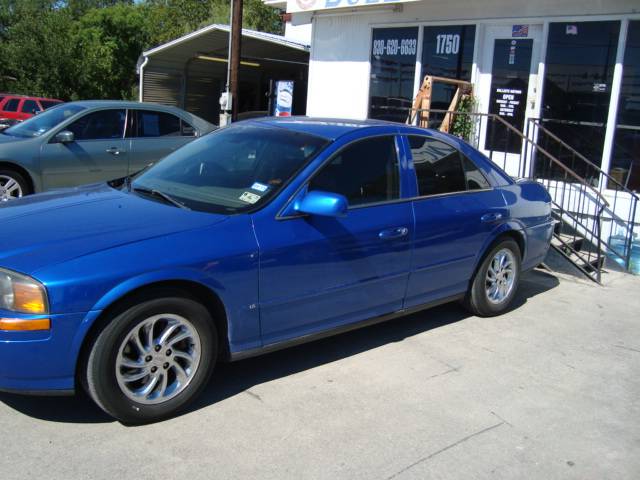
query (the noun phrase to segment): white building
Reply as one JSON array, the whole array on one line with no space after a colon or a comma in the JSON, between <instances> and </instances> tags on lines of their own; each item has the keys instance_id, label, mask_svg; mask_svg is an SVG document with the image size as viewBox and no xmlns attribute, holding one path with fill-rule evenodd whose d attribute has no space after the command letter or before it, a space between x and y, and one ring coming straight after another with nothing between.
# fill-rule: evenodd
<instances>
[{"instance_id":1,"label":"white building","mask_svg":"<svg viewBox=\"0 0 640 480\"><path fill-rule=\"evenodd\" d=\"M311 44L307 102L307 115L358 119L377 118L404 122L425 75L469 81L473 85L477 123L471 141L511 174L531 176L545 182L552 195L559 216L594 244L606 243L605 251L620 250L612 245L623 243L627 262L632 242L638 235L640 197L636 193L640 188L640 0L386 0L263 0L268 4L286 11L287 33ZM448 109L456 87L435 83L430 109ZM500 123L502 119L538 145L534 146ZM438 114L431 113L431 126L437 127ZM546 149L555 160L550 160L539 147ZM568 174L563 165L573 170Z\"/></svg>"},{"instance_id":2,"label":"white building","mask_svg":"<svg viewBox=\"0 0 640 480\"><path fill-rule=\"evenodd\" d=\"M523 131L528 118L544 118L544 124L581 153L632 189L640 190L640 0L579 1L575 0L486 0L464 1L440 0L264 0L269 4L288 11L287 34L303 38L310 34L311 50L307 107L307 115L352 118L385 118L402 120L412 100L426 74L470 80L473 84L480 112L499 113L498 95L501 87L517 85L521 92L510 122ZM438 85L431 108L447 108L452 89Z\"/></svg>"}]
</instances>

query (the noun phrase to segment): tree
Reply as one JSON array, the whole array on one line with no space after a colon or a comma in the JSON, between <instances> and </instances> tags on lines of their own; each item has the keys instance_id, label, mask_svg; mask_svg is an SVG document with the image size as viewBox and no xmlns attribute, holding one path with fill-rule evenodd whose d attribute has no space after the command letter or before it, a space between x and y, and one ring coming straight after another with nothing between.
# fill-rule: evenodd
<instances>
[{"instance_id":1,"label":"tree","mask_svg":"<svg viewBox=\"0 0 640 480\"><path fill-rule=\"evenodd\" d=\"M136 64L139 55L149 45L149 34L146 29L147 21L144 10L132 4L120 3L107 8L93 8L81 17L75 26L72 41L74 45L78 83L73 98L123 98L128 99L134 97L134 89L137 81Z\"/></svg>"},{"instance_id":2,"label":"tree","mask_svg":"<svg viewBox=\"0 0 640 480\"><path fill-rule=\"evenodd\" d=\"M146 49L181 36L211 23L228 24L230 0L0 0L0 91L55 97L67 100L94 98L134 98L137 79L135 66L139 55ZM282 33L282 22L277 11L264 5L262 0L244 0L243 25L248 28L275 33Z\"/></svg>"},{"instance_id":3,"label":"tree","mask_svg":"<svg viewBox=\"0 0 640 480\"><path fill-rule=\"evenodd\" d=\"M6 91L68 98L69 90L69 82L73 75L73 51L70 36L72 29L72 19L68 12L55 9L51 2L28 0L14 2L3 1L3 13L2 40L0 44L0 56L3 60L0 64L0 91ZM17 78L15 82L8 80L9 77Z\"/></svg>"}]
</instances>

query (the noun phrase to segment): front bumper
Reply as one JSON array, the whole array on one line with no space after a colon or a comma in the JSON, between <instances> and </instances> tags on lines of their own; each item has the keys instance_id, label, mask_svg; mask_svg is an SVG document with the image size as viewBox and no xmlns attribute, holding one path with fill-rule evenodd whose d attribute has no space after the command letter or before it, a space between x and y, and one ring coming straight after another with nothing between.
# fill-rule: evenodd
<instances>
[{"instance_id":1,"label":"front bumper","mask_svg":"<svg viewBox=\"0 0 640 480\"><path fill-rule=\"evenodd\" d=\"M0 391L34 394L66 394L74 391L76 366L81 345L88 328L99 312L47 315L51 322L51 330L33 331L0 331ZM40 317L19 314L0 310L0 317L5 317L27 319Z\"/></svg>"}]
</instances>

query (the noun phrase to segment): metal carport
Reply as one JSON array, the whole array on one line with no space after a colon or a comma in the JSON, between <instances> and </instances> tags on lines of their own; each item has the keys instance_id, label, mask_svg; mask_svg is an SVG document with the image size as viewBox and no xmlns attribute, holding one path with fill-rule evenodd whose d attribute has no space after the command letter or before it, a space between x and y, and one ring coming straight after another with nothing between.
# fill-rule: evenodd
<instances>
[{"instance_id":1,"label":"metal carport","mask_svg":"<svg viewBox=\"0 0 640 480\"><path fill-rule=\"evenodd\" d=\"M141 101L158 103L180 107L218 125L219 117L219 97L225 87L228 53L229 25L212 24L175 40L143 52L138 61L139 87L139 97ZM243 29L239 92L239 112L267 111L270 80L295 80L293 114L305 114L309 55L309 46L289 40L281 36L247 29Z\"/></svg>"}]
</instances>

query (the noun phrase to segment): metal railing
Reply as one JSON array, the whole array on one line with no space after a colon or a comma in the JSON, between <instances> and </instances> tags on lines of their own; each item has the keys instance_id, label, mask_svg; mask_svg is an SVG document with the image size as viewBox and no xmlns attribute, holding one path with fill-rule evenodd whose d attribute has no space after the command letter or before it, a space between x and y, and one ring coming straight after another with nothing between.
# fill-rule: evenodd
<instances>
[{"instance_id":1,"label":"metal railing","mask_svg":"<svg viewBox=\"0 0 640 480\"><path fill-rule=\"evenodd\" d=\"M438 128L440 119L448 117L455 134L456 118L464 118L471 128L466 128L466 141L478 149L485 152L490 159L513 177L527 178L537 181L545 186L552 197L553 215L559 222L560 228L553 233L556 240L554 247L567 257L581 270L597 282L601 282L601 272L607 255L629 272L630 268L636 214L639 197L619 182L542 125L539 119L529 119L524 133L496 114L431 109L415 110L398 107L380 107L390 117L405 118L407 123L421 123L433 128ZM613 245L611 241L614 226L623 248ZM603 217L608 223L608 230L603 232ZM628 204L625 209L620 207L623 197ZM606 192L602 188L606 181L609 188Z\"/></svg>"},{"instance_id":2,"label":"metal railing","mask_svg":"<svg viewBox=\"0 0 640 480\"><path fill-rule=\"evenodd\" d=\"M536 141L538 145L543 145L549 150L554 152L554 156L570 166L572 170L581 172L584 179L600 191L606 193L607 204L603 214L603 219L609 225L599 240L608 254L627 271L631 269L632 247L637 219L639 196L636 192L630 190L618 180L595 164L542 124L545 120L530 118L526 124L525 134ZM561 172L556 171L543 160L536 159L535 167L536 172L531 172L532 176L544 178L549 182L554 181L567 182ZM618 245L614 245L611 241L612 237L618 241Z\"/></svg>"}]
</instances>

